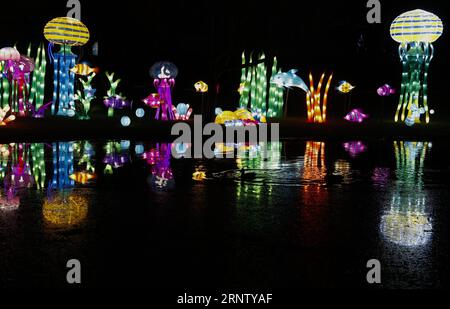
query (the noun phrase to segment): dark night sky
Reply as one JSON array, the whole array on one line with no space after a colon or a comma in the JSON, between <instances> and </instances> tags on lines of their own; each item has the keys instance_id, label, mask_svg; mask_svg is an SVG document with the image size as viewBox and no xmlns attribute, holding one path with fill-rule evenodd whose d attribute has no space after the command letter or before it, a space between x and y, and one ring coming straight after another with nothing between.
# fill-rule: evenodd
<instances>
[{"instance_id":1,"label":"dark night sky","mask_svg":"<svg viewBox=\"0 0 450 309\"><path fill-rule=\"evenodd\" d=\"M240 70L229 70L240 66L240 55L243 50L263 50L278 57L283 70L297 68L305 80L310 70L319 74L324 70L335 71L335 81L346 79L358 87L353 99L368 110L377 100L375 89L385 83L400 84L401 68L397 53L398 44L391 39L389 33L390 24L396 16L406 11L419 8L435 13L444 21L444 28L449 18L445 1L422 0L418 1L382 1L382 24L369 25L366 20L366 1L270 1L146 1L92 1L82 0L82 20L90 29L93 41L99 41L99 57L95 59L89 56L89 46L84 47L82 60L89 60L103 70L116 71L123 79L128 96L139 98L151 92L151 80L147 71L155 61L170 60L176 63L180 70L175 94L180 102L193 100L192 84L201 78L211 85L215 77L221 74L222 94L219 98L221 105L235 106L237 98L236 88L239 83ZM11 12L0 19L0 45L5 46L17 44L24 51L29 41L37 43L44 40L41 29L50 18L66 15L65 0L54 1L12 2L2 5L2 12ZM430 73L430 98L432 106L443 115L447 115L450 109L446 101L449 46L447 33L444 29L444 34L435 44L435 54ZM362 34L364 41L364 49L358 48L357 43Z\"/></svg>"}]
</instances>

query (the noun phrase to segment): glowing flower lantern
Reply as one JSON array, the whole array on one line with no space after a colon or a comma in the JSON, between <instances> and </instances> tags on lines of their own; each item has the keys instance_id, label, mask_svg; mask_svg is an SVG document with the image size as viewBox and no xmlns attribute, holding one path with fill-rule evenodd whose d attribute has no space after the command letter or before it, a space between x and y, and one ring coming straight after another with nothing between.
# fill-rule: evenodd
<instances>
[{"instance_id":1,"label":"glowing flower lantern","mask_svg":"<svg viewBox=\"0 0 450 309\"><path fill-rule=\"evenodd\" d=\"M160 100L160 105L157 107L155 119L158 120L171 120L175 119L173 111L172 99L171 90L175 84L175 79L178 74L178 69L173 63L169 62L157 62L151 67L150 71L150 75L154 80L154 85L158 92Z\"/></svg>"},{"instance_id":2,"label":"glowing flower lantern","mask_svg":"<svg viewBox=\"0 0 450 309\"><path fill-rule=\"evenodd\" d=\"M392 22L390 30L391 37L400 44L399 49L399 54L403 68L402 83L400 93L400 98L395 117L396 123L400 118L403 122L407 117L414 117L414 123L420 123L421 114L414 114L413 108L419 109L424 108L425 122L429 124L430 116L428 105L428 74L430 63L434 55L434 48L432 44L443 34L443 24L440 18L432 13L419 9L404 13L399 16Z\"/></svg>"},{"instance_id":3,"label":"glowing flower lantern","mask_svg":"<svg viewBox=\"0 0 450 309\"><path fill-rule=\"evenodd\" d=\"M326 74L327 73L323 73L320 79L317 89L314 88L314 83L312 73L309 74L310 86L310 91L307 92L307 97L306 101L307 105L307 121L315 123L326 123L327 112L328 94L331 83L333 76L333 74L330 75L324 91L323 96L322 95L322 87Z\"/></svg>"},{"instance_id":4,"label":"glowing flower lantern","mask_svg":"<svg viewBox=\"0 0 450 309\"><path fill-rule=\"evenodd\" d=\"M75 86L75 74L72 70L76 64L76 55L71 50L71 46L81 46L87 43L90 37L89 31L85 25L80 21L76 19L68 17L61 17L50 20L46 25L44 29L44 36L50 42L49 47L49 52L54 64L54 78L53 87L54 85L52 113L62 116L75 116L74 92ZM52 52L52 48L54 44L61 45L60 51L54 55Z\"/></svg>"}]
</instances>

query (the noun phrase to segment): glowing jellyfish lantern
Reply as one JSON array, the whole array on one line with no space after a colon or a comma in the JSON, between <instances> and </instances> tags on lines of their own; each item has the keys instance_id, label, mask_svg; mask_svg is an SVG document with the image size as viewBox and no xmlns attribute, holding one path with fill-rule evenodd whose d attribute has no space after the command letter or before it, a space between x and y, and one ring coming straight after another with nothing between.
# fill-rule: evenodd
<instances>
[{"instance_id":1,"label":"glowing jellyfish lantern","mask_svg":"<svg viewBox=\"0 0 450 309\"><path fill-rule=\"evenodd\" d=\"M175 84L175 79L178 74L178 69L173 63L167 62L157 62L151 67L150 72L151 77L154 79L154 85L158 92L160 100L160 104L157 108L155 119L158 120L173 120L175 119L173 111L172 98L171 94L171 90Z\"/></svg>"},{"instance_id":2,"label":"glowing jellyfish lantern","mask_svg":"<svg viewBox=\"0 0 450 309\"><path fill-rule=\"evenodd\" d=\"M394 120L397 122L399 118L403 121L408 117L408 123L420 123L421 114L424 114L426 123L429 123L428 96L427 98L428 87L427 83L429 66L434 54L434 48L432 44L443 34L443 24L439 17L423 10L414 10L402 14L395 19L391 25L390 32L392 38L400 44L399 53L403 68L402 82L400 94L400 99ZM423 109L424 113L413 112Z\"/></svg>"},{"instance_id":3,"label":"glowing jellyfish lantern","mask_svg":"<svg viewBox=\"0 0 450 309\"><path fill-rule=\"evenodd\" d=\"M68 110L75 110L74 95L75 74L71 69L75 67L77 57L71 50L71 46L81 46L87 43L90 37L89 30L83 23L76 19L68 17L61 17L50 20L46 25L44 29L44 36L50 42L49 47L49 55L53 58L54 70L54 80L53 84L54 88L53 97L52 114L56 114L62 116L66 116L75 115ZM60 51L52 55L52 48L54 44L61 45Z\"/></svg>"}]
</instances>

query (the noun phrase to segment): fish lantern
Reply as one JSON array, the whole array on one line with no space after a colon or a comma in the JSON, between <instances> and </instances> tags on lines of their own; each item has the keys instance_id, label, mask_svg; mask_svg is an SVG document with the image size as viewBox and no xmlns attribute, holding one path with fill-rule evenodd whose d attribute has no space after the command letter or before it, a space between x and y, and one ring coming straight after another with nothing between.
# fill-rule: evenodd
<instances>
[{"instance_id":1,"label":"fish lantern","mask_svg":"<svg viewBox=\"0 0 450 309\"><path fill-rule=\"evenodd\" d=\"M49 53L50 57L53 61L54 67L54 80L53 84L54 88L53 97L52 114L56 114L62 116L66 116L75 115L68 110L75 110L74 94L75 82L75 74L71 69L75 68L77 56L72 52L71 47L84 45L89 41L90 35L88 28L80 21L76 19L68 17L58 17L48 22L44 28L44 36L50 42L49 49ZM53 45L61 45L61 49L53 55L52 50Z\"/></svg>"},{"instance_id":2,"label":"fish lantern","mask_svg":"<svg viewBox=\"0 0 450 309\"><path fill-rule=\"evenodd\" d=\"M208 86L205 82L201 81L198 81L198 82L194 84L194 87L197 93L204 93L208 92Z\"/></svg>"},{"instance_id":3,"label":"fish lantern","mask_svg":"<svg viewBox=\"0 0 450 309\"><path fill-rule=\"evenodd\" d=\"M155 93L151 94L146 98L142 100L145 104L152 108L159 108L161 104L161 99L158 93Z\"/></svg>"},{"instance_id":4,"label":"fish lantern","mask_svg":"<svg viewBox=\"0 0 450 309\"><path fill-rule=\"evenodd\" d=\"M430 118L430 114L428 104L428 75L430 63L434 55L434 48L432 43L439 39L443 32L443 24L440 18L434 14L423 10L418 9L403 13L392 22L390 30L391 37L400 44L399 49L399 54L403 69L400 97L394 120L398 122L400 118L402 122L407 118L415 117L414 122L420 123L422 114L414 113L414 110L424 109L425 122L429 124Z\"/></svg>"},{"instance_id":5,"label":"fish lantern","mask_svg":"<svg viewBox=\"0 0 450 309\"><path fill-rule=\"evenodd\" d=\"M381 97L387 97L391 95L396 93L395 89L390 86L391 85L385 84L377 89L377 94Z\"/></svg>"},{"instance_id":6,"label":"fish lantern","mask_svg":"<svg viewBox=\"0 0 450 309\"><path fill-rule=\"evenodd\" d=\"M178 69L172 62L158 62L153 65L150 70L150 75L154 80L154 85L158 92L160 99L161 99L160 104L157 108L155 119L158 120L171 120L175 119L173 111L172 99L171 90L175 84L175 79L178 74Z\"/></svg>"},{"instance_id":7,"label":"fish lantern","mask_svg":"<svg viewBox=\"0 0 450 309\"><path fill-rule=\"evenodd\" d=\"M367 118L368 118L368 115L363 113L360 109L354 109L344 117L344 119L350 122L361 123Z\"/></svg>"},{"instance_id":8,"label":"fish lantern","mask_svg":"<svg viewBox=\"0 0 450 309\"><path fill-rule=\"evenodd\" d=\"M345 81L341 81L335 89L344 94L350 93L355 87L356 86L351 85L349 82Z\"/></svg>"}]
</instances>

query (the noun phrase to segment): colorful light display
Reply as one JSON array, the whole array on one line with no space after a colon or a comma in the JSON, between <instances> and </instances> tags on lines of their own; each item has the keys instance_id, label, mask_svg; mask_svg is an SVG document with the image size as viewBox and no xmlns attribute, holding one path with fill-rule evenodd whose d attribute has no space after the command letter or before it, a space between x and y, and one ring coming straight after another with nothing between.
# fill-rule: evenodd
<instances>
[{"instance_id":1,"label":"colorful light display","mask_svg":"<svg viewBox=\"0 0 450 309\"><path fill-rule=\"evenodd\" d=\"M44 105L45 87L45 79L47 63L46 56L46 49L42 43L37 49L35 65L35 69L32 77L30 94L28 102L28 109L32 111L32 116L38 118L43 118L44 114L48 107L54 103L52 102ZM31 57L31 45L28 51L28 57Z\"/></svg>"},{"instance_id":2,"label":"colorful light display","mask_svg":"<svg viewBox=\"0 0 450 309\"><path fill-rule=\"evenodd\" d=\"M44 36L50 42L49 47L49 53L54 65L54 78L53 85L54 89L53 96L52 114L56 114L60 116L66 116L73 117L75 114L75 105L74 101L75 87L75 74L72 70L75 66L77 57L71 50L71 46L81 46L85 44L89 41L90 34L86 26L80 21L76 19L68 17L60 17L53 19L47 23L44 29ZM52 48L54 44L61 45L60 51L55 54L52 53Z\"/></svg>"},{"instance_id":3,"label":"colorful light display","mask_svg":"<svg viewBox=\"0 0 450 309\"><path fill-rule=\"evenodd\" d=\"M30 77L35 68L35 62L28 56L21 55L15 48L7 47L0 50L0 59L3 63L1 66L1 75L3 80L0 86L0 94L2 98L2 104L4 108L8 103L12 113L16 113L21 116L25 116L26 114L30 90Z\"/></svg>"},{"instance_id":4,"label":"colorful light display","mask_svg":"<svg viewBox=\"0 0 450 309\"><path fill-rule=\"evenodd\" d=\"M240 99L239 106L242 108L249 108L257 113L265 116L277 118L282 116L283 108L283 89L278 88L275 84L270 84L270 80L278 73L278 68L277 59L273 57L273 61L266 57L264 53L257 54L251 53L248 60L244 52L242 55L242 68L240 84L238 91L240 95ZM272 61L272 67L269 66ZM268 68L271 68L270 72Z\"/></svg>"},{"instance_id":5,"label":"colorful light display","mask_svg":"<svg viewBox=\"0 0 450 309\"><path fill-rule=\"evenodd\" d=\"M399 55L403 66L402 83L400 93L400 98L395 117L395 123L399 120L404 121L407 117L414 120L414 123L421 123L421 114L415 113L413 109L419 110L423 107L426 124L430 122L430 116L428 104L428 75L430 63L434 55L434 48L432 43L436 41L443 33L443 23L436 15L422 10L413 10L402 14L395 19L391 25L390 32L391 36L396 42L400 43L399 50Z\"/></svg>"},{"instance_id":6,"label":"colorful light display","mask_svg":"<svg viewBox=\"0 0 450 309\"><path fill-rule=\"evenodd\" d=\"M328 94L331 83L333 76L333 74L330 75L324 91L323 96L322 95L322 88L326 73L323 73L320 79L317 89L314 88L314 83L312 73L309 74L310 86L310 91L307 92L306 104L307 106L307 121L311 123L325 123L327 119L327 114Z\"/></svg>"}]
</instances>

